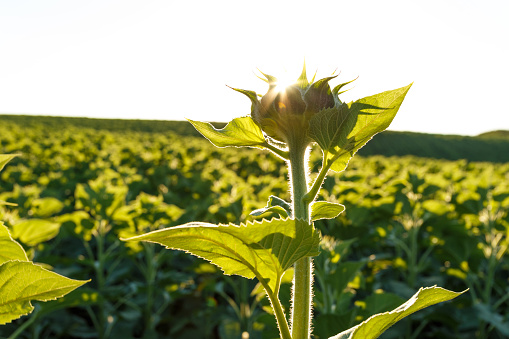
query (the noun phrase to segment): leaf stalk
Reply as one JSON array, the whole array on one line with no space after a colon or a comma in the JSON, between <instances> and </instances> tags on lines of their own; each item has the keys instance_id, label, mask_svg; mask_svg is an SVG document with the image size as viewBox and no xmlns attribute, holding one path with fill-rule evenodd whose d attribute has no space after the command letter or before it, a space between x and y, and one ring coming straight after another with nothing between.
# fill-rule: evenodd
<instances>
[{"instance_id":1,"label":"leaf stalk","mask_svg":"<svg viewBox=\"0 0 509 339\"><path fill-rule=\"evenodd\" d=\"M313 202L316 197L325 178L332 164L332 162L327 162L326 159L327 154L325 153L324 153L322 161L322 166L319 173L314 182L311 188L308 193L306 193L303 197L303 202L308 205L312 202Z\"/></svg>"},{"instance_id":2,"label":"leaf stalk","mask_svg":"<svg viewBox=\"0 0 509 339\"><path fill-rule=\"evenodd\" d=\"M280 157L286 160L290 159L289 158L289 152L281 149L272 145L267 142L265 142L262 146L266 148L274 153Z\"/></svg>"},{"instance_id":3,"label":"leaf stalk","mask_svg":"<svg viewBox=\"0 0 509 339\"><path fill-rule=\"evenodd\" d=\"M257 276L258 279L263 286L265 290L273 308L278 325L282 339L291 339L293 338L290 331L283 308L279 299L276 292L274 292L262 277Z\"/></svg>"}]
</instances>

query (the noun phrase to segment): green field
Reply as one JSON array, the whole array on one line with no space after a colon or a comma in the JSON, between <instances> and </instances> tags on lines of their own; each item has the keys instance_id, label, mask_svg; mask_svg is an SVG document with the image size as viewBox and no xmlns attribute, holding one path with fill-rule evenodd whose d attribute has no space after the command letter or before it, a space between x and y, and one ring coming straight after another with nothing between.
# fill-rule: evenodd
<instances>
[{"instance_id":1,"label":"green field","mask_svg":"<svg viewBox=\"0 0 509 339\"><path fill-rule=\"evenodd\" d=\"M359 154L365 156L373 155L396 156L414 155L412 156L449 160L458 160L463 159L478 162L495 162L500 163L509 162L509 131L497 131L489 132L473 137L453 135L444 135L387 131L375 136L372 141L360 150ZM117 131L129 131L153 133L173 133L186 136L202 137L187 121L134 120L77 118L15 115L0 115L0 123L14 123L28 127L47 127L60 129L68 127L90 128L98 130ZM218 128L224 127L225 123L212 123Z\"/></svg>"},{"instance_id":2,"label":"green field","mask_svg":"<svg viewBox=\"0 0 509 339\"><path fill-rule=\"evenodd\" d=\"M18 206L0 206L0 218L29 253L30 259L70 278L92 281L57 301L37 303L33 313L0 328L0 337L8 337L15 332L22 338L237 338L246 330L252 338L278 338L278 332L273 315L266 313L268 302L254 282L234 276L225 276L214 266L198 258L145 243L123 243L119 239L151 230L197 220L215 223L243 222L254 219L248 213L263 206L272 193L288 200L288 186L280 179L287 176L286 169L275 156L255 149L215 148L184 122L167 122L12 116L0 116L0 153L20 153L0 174L0 199ZM443 136L396 132L385 132L377 136L353 158L345 172L329 176L324 183L320 198L345 205L347 211L335 219L315 222L323 234L322 253L315 260L315 338L327 338L364 320L373 314L391 310L413 295L419 287L438 285L453 291L471 290L460 297L414 314L387 331L381 338L509 338L509 140L504 132L476 137ZM319 167L319 154L312 153L309 160ZM282 289L282 300L289 300L289 285Z\"/></svg>"}]
</instances>

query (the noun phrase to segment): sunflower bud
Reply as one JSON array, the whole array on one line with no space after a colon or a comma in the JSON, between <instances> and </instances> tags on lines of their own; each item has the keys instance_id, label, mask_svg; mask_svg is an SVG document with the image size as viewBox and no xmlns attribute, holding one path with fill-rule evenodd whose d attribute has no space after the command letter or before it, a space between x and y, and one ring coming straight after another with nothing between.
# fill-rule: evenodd
<instances>
[{"instance_id":1,"label":"sunflower bud","mask_svg":"<svg viewBox=\"0 0 509 339\"><path fill-rule=\"evenodd\" d=\"M307 81L305 66L302 73L295 84L282 89L277 86L277 78L263 73L269 85L269 91L259 99L255 92L243 90L234 89L248 96L252 102L251 116L266 134L276 140L287 143L291 140L298 140L305 143L312 142L308 136L309 124L310 119L320 111L342 105L342 102L338 99L339 90L347 83L336 86L332 91L328 82L336 76L329 77L310 83Z\"/></svg>"},{"instance_id":2,"label":"sunflower bud","mask_svg":"<svg viewBox=\"0 0 509 339\"><path fill-rule=\"evenodd\" d=\"M308 111L312 111L317 112L321 110L326 108L330 108L334 107L335 103L334 97L332 94L331 89L328 83L333 77L329 77L318 81L310 86L309 87L304 95Z\"/></svg>"},{"instance_id":3,"label":"sunflower bud","mask_svg":"<svg viewBox=\"0 0 509 339\"><path fill-rule=\"evenodd\" d=\"M300 90L297 86L293 85L280 91L277 87L274 87L267 92L261 99L261 107L265 115L269 115L276 116L284 114L303 115L306 109L306 104L303 99Z\"/></svg>"}]
</instances>

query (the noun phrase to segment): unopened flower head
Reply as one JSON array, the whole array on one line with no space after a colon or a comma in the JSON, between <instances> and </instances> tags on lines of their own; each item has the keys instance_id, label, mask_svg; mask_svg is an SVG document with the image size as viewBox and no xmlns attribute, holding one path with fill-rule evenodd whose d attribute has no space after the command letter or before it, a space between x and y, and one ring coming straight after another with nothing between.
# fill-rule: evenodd
<instances>
[{"instance_id":1,"label":"unopened flower head","mask_svg":"<svg viewBox=\"0 0 509 339\"><path fill-rule=\"evenodd\" d=\"M285 88L280 88L277 78L266 74L262 73L270 87L266 94L262 96L260 100L255 92L251 91L234 89L246 95L252 100L251 114L252 118L262 129L266 134L276 140L287 143L292 139L297 138L305 142L310 141L307 135L310 120L314 115L323 110L341 106L343 104L338 97L343 92L339 92L343 86L351 82L344 83L337 86L332 90L328 82L337 76L327 77L314 82L314 76L311 82L308 83L305 66L302 73L295 83Z\"/></svg>"}]
</instances>

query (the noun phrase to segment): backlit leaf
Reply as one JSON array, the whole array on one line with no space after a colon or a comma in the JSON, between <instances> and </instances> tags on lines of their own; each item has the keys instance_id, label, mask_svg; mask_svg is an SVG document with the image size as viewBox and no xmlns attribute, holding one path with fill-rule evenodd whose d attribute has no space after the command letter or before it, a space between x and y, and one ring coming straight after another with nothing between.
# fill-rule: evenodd
<instances>
[{"instance_id":1,"label":"backlit leaf","mask_svg":"<svg viewBox=\"0 0 509 339\"><path fill-rule=\"evenodd\" d=\"M258 217L268 216L274 213L278 214L281 218L285 218L289 217L287 212L283 207L279 206L273 206L271 207L265 207L255 210L250 213L251 216Z\"/></svg>"},{"instance_id":2,"label":"backlit leaf","mask_svg":"<svg viewBox=\"0 0 509 339\"><path fill-rule=\"evenodd\" d=\"M12 227L13 231L13 237L17 239L23 243L29 246L34 246L40 243L44 242L53 238L58 234L61 224L42 219L31 219L23 221L16 224Z\"/></svg>"},{"instance_id":3,"label":"backlit leaf","mask_svg":"<svg viewBox=\"0 0 509 339\"><path fill-rule=\"evenodd\" d=\"M0 265L7 261L13 260L28 261L27 256L23 248L20 244L13 240L9 233L8 229L4 226L2 222L0 222Z\"/></svg>"},{"instance_id":4,"label":"backlit leaf","mask_svg":"<svg viewBox=\"0 0 509 339\"><path fill-rule=\"evenodd\" d=\"M271 195L267 201L267 205L263 208L252 211L250 215L257 217L269 216L273 213L277 214L282 218L292 217L291 205L282 199L276 196Z\"/></svg>"},{"instance_id":5,"label":"backlit leaf","mask_svg":"<svg viewBox=\"0 0 509 339\"><path fill-rule=\"evenodd\" d=\"M53 197L45 197L43 198L36 199L32 202L32 206L31 210L33 211L33 216L41 218L49 217L60 212L64 207L64 203Z\"/></svg>"},{"instance_id":6,"label":"backlit leaf","mask_svg":"<svg viewBox=\"0 0 509 339\"><path fill-rule=\"evenodd\" d=\"M325 201L317 201L311 204L311 220L313 221L323 219L331 219L335 218L345 210L345 206L341 205L342 204L333 203Z\"/></svg>"},{"instance_id":7,"label":"backlit leaf","mask_svg":"<svg viewBox=\"0 0 509 339\"><path fill-rule=\"evenodd\" d=\"M244 117L240 118L235 118L222 129L217 129L209 123L189 120L189 121L199 132L216 146L219 147L225 147L232 146L239 147L244 146L259 147L267 143L266 142L260 127L253 121L251 117Z\"/></svg>"},{"instance_id":8,"label":"backlit leaf","mask_svg":"<svg viewBox=\"0 0 509 339\"><path fill-rule=\"evenodd\" d=\"M390 125L403 101L412 84L408 86L363 98L351 103L321 111L312 118L310 122L310 137L318 143L324 153L325 161L331 165L331 169L337 172L343 171L346 167L351 157L376 134L384 130Z\"/></svg>"},{"instance_id":9,"label":"backlit leaf","mask_svg":"<svg viewBox=\"0 0 509 339\"><path fill-rule=\"evenodd\" d=\"M19 155L17 154L0 154L0 171L2 170L7 163L15 157Z\"/></svg>"},{"instance_id":10,"label":"backlit leaf","mask_svg":"<svg viewBox=\"0 0 509 339\"><path fill-rule=\"evenodd\" d=\"M0 326L29 313L34 309L30 302L32 300L44 301L53 300L66 294L87 282L70 279L53 272L47 270L31 262L25 261L9 261L0 265Z\"/></svg>"},{"instance_id":11,"label":"backlit leaf","mask_svg":"<svg viewBox=\"0 0 509 339\"><path fill-rule=\"evenodd\" d=\"M97 178L96 180L90 180L86 185L82 184L78 184L75 189L76 209L82 209L88 212L93 216L99 216L104 219L111 218L117 209L124 205L127 193L128 193L128 187L123 185L115 185L101 178Z\"/></svg>"},{"instance_id":12,"label":"backlit leaf","mask_svg":"<svg viewBox=\"0 0 509 339\"><path fill-rule=\"evenodd\" d=\"M312 225L291 219L272 219L271 221L251 222L239 225L216 225L205 223L195 222L168 228L123 240L132 241L146 241L158 243L164 245L168 248L182 250L207 260L218 266L228 275L234 274L249 278L257 277L260 281L264 280L273 292L278 290L281 278L285 270L292 266L298 259L309 256L317 256L319 247L319 235Z\"/></svg>"},{"instance_id":13,"label":"backlit leaf","mask_svg":"<svg viewBox=\"0 0 509 339\"><path fill-rule=\"evenodd\" d=\"M450 300L467 291L459 292L455 292L434 286L435 287L422 288L406 302L392 311L374 315L365 321L358 325L335 336L328 339L373 339L378 338L381 334L398 321L409 315L426 307L442 302Z\"/></svg>"}]
</instances>

